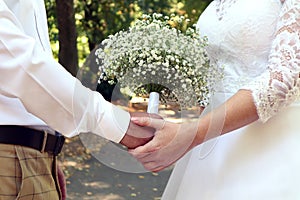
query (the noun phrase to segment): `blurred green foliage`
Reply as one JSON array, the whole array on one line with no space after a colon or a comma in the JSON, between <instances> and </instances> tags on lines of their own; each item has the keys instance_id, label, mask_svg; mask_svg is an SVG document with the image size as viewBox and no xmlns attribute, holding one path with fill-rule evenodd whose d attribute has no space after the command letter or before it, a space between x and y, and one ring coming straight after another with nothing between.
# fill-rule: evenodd
<instances>
[{"instance_id":1,"label":"blurred green foliage","mask_svg":"<svg viewBox=\"0 0 300 200\"><path fill-rule=\"evenodd\" d=\"M123 1L119 0L74 0L76 22L78 38L78 45L79 63L82 64L87 56L100 42L111 34L113 34L123 29L127 29L136 19L144 13L149 14L155 12L167 15L174 13L178 15L184 15L195 23L197 20L200 14L204 9L212 0L154 0L127 0ZM55 0L45 0L48 18L48 22L50 38L55 58L58 54L58 34L55 9Z\"/></svg>"},{"instance_id":2,"label":"blurred green foliage","mask_svg":"<svg viewBox=\"0 0 300 200\"><path fill-rule=\"evenodd\" d=\"M95 63L91 62L93 54L91 53L103 39L107 38L109 35L114 34L119 31L128 29L133 23L137 19L143 14L160 13L166 15L174 14L177 15L183 15L191 20L191 23L196 23L200 14L212 0L124 0L74 0L76 26L77 32L77 44L79 64L80 68L77 75L84 85L93 89L97 88L98 73L98 68ZM49 32L51 44L54 55L57 59L58 55L59 44L58 46L59 32L58 34L55 6L55 0L45 0L48 20Z\"/></svg>"}]
</instances>

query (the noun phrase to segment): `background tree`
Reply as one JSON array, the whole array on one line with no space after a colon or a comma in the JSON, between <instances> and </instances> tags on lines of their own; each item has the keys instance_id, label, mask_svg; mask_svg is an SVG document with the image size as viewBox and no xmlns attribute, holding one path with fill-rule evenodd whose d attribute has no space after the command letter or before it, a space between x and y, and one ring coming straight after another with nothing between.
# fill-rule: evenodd
<instances>
[{"instance_id":1,"label":"background tree","mask_svg":"<svg viewBox=\"0 0 300 200\"><path fill-rule=\"evenodd\" d=\"M163 0L165 1L157 0L137 0L136 3L139 6L141 13L155 13L153 12L160 13L166 15L170 14L171 11L174 4L176 4L176 1L172 0Z\"/></svg>"},{"instance_id":2,"label":"background tree","mask_svg":"<svg viewBox=\"0 0 300 200\"><path fill-rule=\"evenodd\" d=\"M213 0L203 0L199 1L191 0L185 0L184 6L183 9L189 17L193 23L196 23L199 17L202 12L208 5Z\"/></svg>"},{"instance_id":3,"label":"background tree","mask_svg":"<svg viewBox=\"0 0 300 200\"><path fill-rule=\"evenodd\" d=\"M96 46L98 44L109 35L114 33L122 29L129 27L131 22L135 19L136 8L134 0L128 0L124 1L116 0L83 0L77 2L76 7L76 12L81 18L77 23L77 27L79 30L80 36L85 36L88 38L88 42L89 50L92 51Z\"/></svg>"},{"instance_id":4,"label":"background tree","mask_svg":"<svg viewBox=\"0 0 300 200\"><path fill-rule=\"evenodd\" d=\"M76 76L77 72L78 64L77 38L77 35L75 22L74 1L72 0L56 0L57 27L59 32L59 50L58 59L61 64L73 75Z\"/></svg>"}]
</instances>

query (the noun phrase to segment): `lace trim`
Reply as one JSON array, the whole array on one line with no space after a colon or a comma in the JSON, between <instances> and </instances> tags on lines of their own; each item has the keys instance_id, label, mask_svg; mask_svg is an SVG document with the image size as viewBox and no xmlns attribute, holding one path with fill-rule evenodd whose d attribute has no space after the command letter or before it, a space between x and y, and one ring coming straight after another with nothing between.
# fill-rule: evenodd
<instances>
[{"instance_id":1,"label":"lace trim","mask_svg":"<svg viewBox=\"0 0 300 200\"><path fill-rule=\"evenodd\" d=\"M235 3L236 3L237 0L218 0L216 4L216 13L218 17L218 20L222 20L224 15L226 14L226 10L230 7Z\"/></svg>"},{"instance_id":2,"label":"lace trim","mask_svg":"<svg viewBox=\"0 0 300 200\"><path fill-rule=\"evenodd\" d=\"M276 34L272 45L272 49L269 56L268 69L264 74L256 79L244 88L252 91L253 98L257 108L257 111L261 121L264 122L299 98L300 94L300 82L299 78L300 68L300 2L297 0L285 0L282 9L279 20Z\"/></svg>"}]
</instances>

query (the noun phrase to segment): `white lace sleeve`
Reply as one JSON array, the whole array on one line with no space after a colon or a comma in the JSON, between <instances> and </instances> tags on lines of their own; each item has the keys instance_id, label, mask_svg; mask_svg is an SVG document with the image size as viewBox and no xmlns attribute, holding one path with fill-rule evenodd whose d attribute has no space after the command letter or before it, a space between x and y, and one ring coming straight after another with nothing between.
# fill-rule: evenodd
<instances>
[{"instance_id":1,"label":"white lace sleeve","mask_svg":"<svg viewBox=\"0 0 300 200\"><path fill-rule=\"evenodd\" d=\"M271 117L281 110L289 105L296 100L300 93L300 83L299 79L300 65L300 0L285 0L282 7L275 37L272 44L272 48L270 52L268 64L268 71L267 71L251 83L244 87L244 89L248 89L252 91L253 98L256 106L259 117L262 122L266 122Z\"/></svg>"}]
</instances>

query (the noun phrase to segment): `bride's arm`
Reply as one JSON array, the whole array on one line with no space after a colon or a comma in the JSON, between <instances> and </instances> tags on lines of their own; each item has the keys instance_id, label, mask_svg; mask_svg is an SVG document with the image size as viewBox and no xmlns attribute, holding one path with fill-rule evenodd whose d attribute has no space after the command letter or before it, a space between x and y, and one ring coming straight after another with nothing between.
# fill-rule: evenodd
<instances>
[{"instance_id":1,"label":"bride's arm","mask_svg":"<svg viewBox=\"0 0 300 200\"><path fill-rule=\"evenodd\" d=\"M142 126L149 126L157 129L155 136L150 142L143 146L139 147L134 150L129 151L132 155L138 159L144 166L147 169L154 172L159 171L171 165L194 147L212 138L239 128L257 120L258 118L255 105L250 91L246 90L240 90L232 97L222 105L205 115L195 122L193 122L178 124L164 121L147 117L143 118L132 118L131 120L135 123Z\"/></svg>"},{"instance_id":2,"label":"bride's arm","mask_svg":"<svg viewBox=\"0 0 300 200\"><path fill-rule=\"evenodd\" d=\"M285 108L297 99L300 94L300 81L299 77L300 69L300 0L285 0L279 18L277 28L269 56L268 65L268 70L260 76L244 87L220 107L208 114L204 119L206 125L211 120L211 116L219 114L221 110L226 115L221 133L223 134L241 127L259 119L260 121L265 122L270 118Z\"/></svg>"},{"instance_id":3,"label":"bride's arm","mask_svg":"<svg viewBox=\"0 0 300 200\"><path fill-rule=\"evenodd\" d=\"M248 85L244 87L223 104L203 117L198 122L186 123L180 125L167 122L163 129L157 131L156 135L152 141L146 145L138 148L130 152L135 156L144 164L145 168L154 171L159 171L172 164L192 148L217 135L224 134L249 124L259 119L263 122L267 121L271 117L295 101L300 92L299 80L300 64L300 0L286 0L283 5L279 18L276 35L273 41L272 48L270 53L267 71ZM157 120L141 119L134 118L133 121L142 125L150 125L157 128L161 126Z\"/></svg>"},{"instance_id":4,"label":"bride's arm","mask_svg":"<svg viewBox=\"0 0 300 200\"><path fill-rule=\"evenodd\" d=\"M251 83L243 88L252 91L252 94L259 117L262 122L266 122L270 118L296 100L300 93L300 83L299 79L300 65L300 0L285 0L280 15L277 27L276 36L273 41L268 63L268 71L267 71Z\"/></svg>"}]
</instances>

